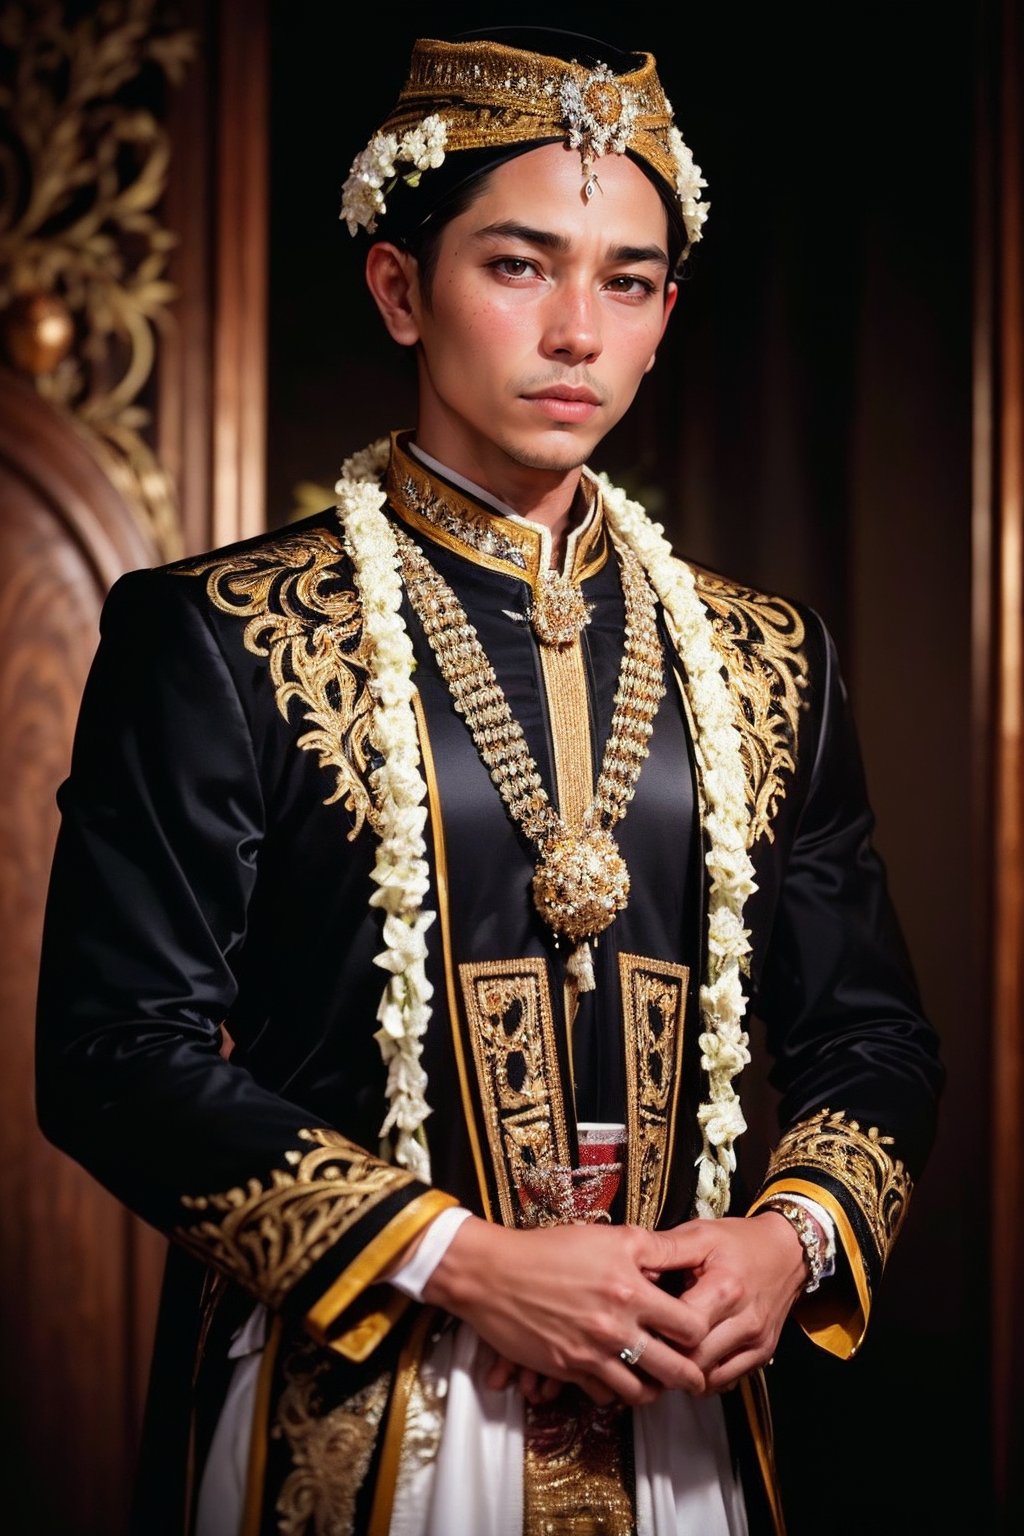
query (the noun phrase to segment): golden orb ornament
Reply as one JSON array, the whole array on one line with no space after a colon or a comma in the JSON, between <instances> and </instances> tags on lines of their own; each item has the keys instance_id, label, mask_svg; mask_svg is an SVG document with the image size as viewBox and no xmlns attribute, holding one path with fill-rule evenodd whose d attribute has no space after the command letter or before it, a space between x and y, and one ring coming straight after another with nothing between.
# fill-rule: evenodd
<instances>
[{"instance_id":1,"label":"golden orb ornament","mask_svg":"<svg viewBox=\"0 0 1024 1536\"><path fill-rule=\"evenodd\" d=\"M583 91L583 102L585 107L597 123L609 126L617 123L622 115L623 102L620 90L610 79L598 78L591 81Z\"/></svg>"},{"instance_id":2,"label":"golden orb ornament","mask_svg":"<svg viewBox=\"0 0 1024 1536\"><path fill-rule=\"evenodd\" d=\"M590 828L581 833L563 832L545 843L532 882L533 899L540 915L557 933L576 943L602 933L627 904L630 885L628 870L610 833L600 828Z\"/></svg>"},{"instance_id":3,"label":"golden orb ornament","mask_svg":"<svg viewBox=\"0 0 1024 1536\"><path fill-rule=\"evenodd\" d=\"M593 606L586 601L579 585L559 573L548 571L534 592L530 620L534 632L542 644L558 648L572 645L590 620Z\"/></svg>"},{"instance_id":4,"label":"golden orb ornament","mask_svg":"<svg viewBox=\"0 0 1024 1536\"><path fill-rule=\"evenodd\" d=\"M33 376L39 376L53 372L68 354L74 341L74 321L66 304L55 295L41 291L20 294L11 302L3 316L3 340L8 357L16 368Z\"/></svg>"}]
</instances>

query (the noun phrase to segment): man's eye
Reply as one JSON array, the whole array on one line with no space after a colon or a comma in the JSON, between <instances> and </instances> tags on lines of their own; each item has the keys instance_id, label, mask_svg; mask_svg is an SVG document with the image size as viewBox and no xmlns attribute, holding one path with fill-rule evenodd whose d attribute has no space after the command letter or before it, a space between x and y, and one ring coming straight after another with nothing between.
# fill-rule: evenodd
<instances>
[{"instance_id":1,"label":"man's eye","mask_svg":"<svg viewBox=\"0 0 1024 1536\"><path fill-rule=\"evenodd\" d=\"M639 276L623 274L611 279L607 286L613 291L633 295L651 294L655 292L655 284L648 279Z\"/></svg>"},{"instance_id":2,"label":"man's eye","mask_svg":"<svg viewBox=\"0 0 1024 1536\"><path fill-rule=\"evenodd\" d=\"M501 275L514 278L530 275L535 269L533 263L524 258L516 258L508 257L498 259L491 263L492 269L496 271Z\"/></svg>"}]
</instances>

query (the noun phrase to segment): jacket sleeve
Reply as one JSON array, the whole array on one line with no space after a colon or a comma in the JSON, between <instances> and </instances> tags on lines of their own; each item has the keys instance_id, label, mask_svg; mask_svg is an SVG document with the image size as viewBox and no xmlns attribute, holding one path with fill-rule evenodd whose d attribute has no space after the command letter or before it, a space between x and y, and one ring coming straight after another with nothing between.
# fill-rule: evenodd
<instances>
[{"instance_id":1,"label":"jacket sleeve","mask_svg":"<svg viewBox=\"0 0 1024 1536\"><path fill-rule=\"evenodd\" d=\"M932 1143L943 1076L935 1031L925 1016L912 969L889 895L884 866L871 842L874 821L866 790L859 748L831 637L825 633L820 724L807 794L783 878L775 922L753 1009L767 1026L773 1083L780 1091L781 1136L750 1214L772 1193L800 1193L816 1199L833 1216L840 1250L837 1276L799 1304L796 1317L813 1340L841 1357L853 1354L864 1336L874 1293Z\"/></svg>"},{"instance_id":2,"label":"jacket sleeve","mask_svg":"<svg viewBox=\"0 0 1024 1536\"><path fill-rule=\"evenodd\" d=\"M410 1239L452 1200L356 1145L329 1124L261 1084L223 1052L222 1025L237 994L237 972L264 833L264 801L250 729L231 675L193 584L161 571L138 571L120 579L104 604L99 645L82 702L69 775L57 794L61 817L45 919L37 1015L37 1111L42 1130L136 1213L244 1287L270 1308L296 1310L315 1333L356 1359L369 1353L404 1304L396 1292L375 1282Z\"/></svg>"}]
</instances>

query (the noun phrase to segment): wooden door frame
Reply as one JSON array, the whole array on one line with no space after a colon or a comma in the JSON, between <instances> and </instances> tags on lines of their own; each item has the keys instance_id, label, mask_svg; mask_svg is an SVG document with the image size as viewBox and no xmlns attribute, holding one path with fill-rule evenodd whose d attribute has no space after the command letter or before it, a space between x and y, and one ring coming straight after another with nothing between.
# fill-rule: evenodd
<instances>
[{"instance_id":1,"label":"wooden door frame","mask_svg":"<svg viewBox=\"0 0 1024 1536\"><path fill-rule=\"evenodd\" d=\"M190 554L255 535L266 526L266 499L269 138L269 0L185 0L184 19L198 33L198 57L170 105L168 125L174 146L166 197L166 221L178 238L169 273L179 290L174 327L161 341L158 425L159 455L178 487L184 548Z\"/></svg>"},{"instance_id":2,"label":"wooden door frame","mask_svg":"<svg viewBox=\"0 0 1024 1536\"><path fill-rule=\"evenodd\" d=\"M1009 1532L1024 1515L1024 1410L1019 1385L1024 1364L1024 1233L1020 1218L1024 1193L1024 689L1024 186L1022 25L1018 0L995 0L983 8L978 115L974 404L974 726L978 857L976 946L982 974L991 977L990 998L979 998L979 1012L991 1016L991 1181L978 1184L991 1189L991 1349L994 1497L997 1530Z\"/></svg>"}]
</instances>

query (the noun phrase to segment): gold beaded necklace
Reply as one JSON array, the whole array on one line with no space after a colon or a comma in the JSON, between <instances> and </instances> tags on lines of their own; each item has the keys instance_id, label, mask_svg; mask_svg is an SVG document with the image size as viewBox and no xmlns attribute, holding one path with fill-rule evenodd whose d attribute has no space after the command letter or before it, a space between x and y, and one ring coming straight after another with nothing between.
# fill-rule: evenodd
<instances>
[{"instance_id":1,"label":"gold beaded necklace","mask_svg":"<svg viewBox=\"0 0 1024 1536\"><path fill-rule=\"evenodd\" d=\"M625 546L617 544L625 606L625 641L611 728L594 794L578 831L572 830L552 806L534 760L476 632L453 590L403 529L394 530L406 590L451 693L455 709L464 717L477 749L514 823L524 832L539 852L531 889L537 910L556 935L575 945L567 966L582 991L595 987L590 946L628 903L629 873L610 832L625 813L648 753L654 718L665 691L662 647L657 627L655 598L640 560ZM551 626L568 643L577 636L579 625Z\"/></svg>"}]
</instances>

